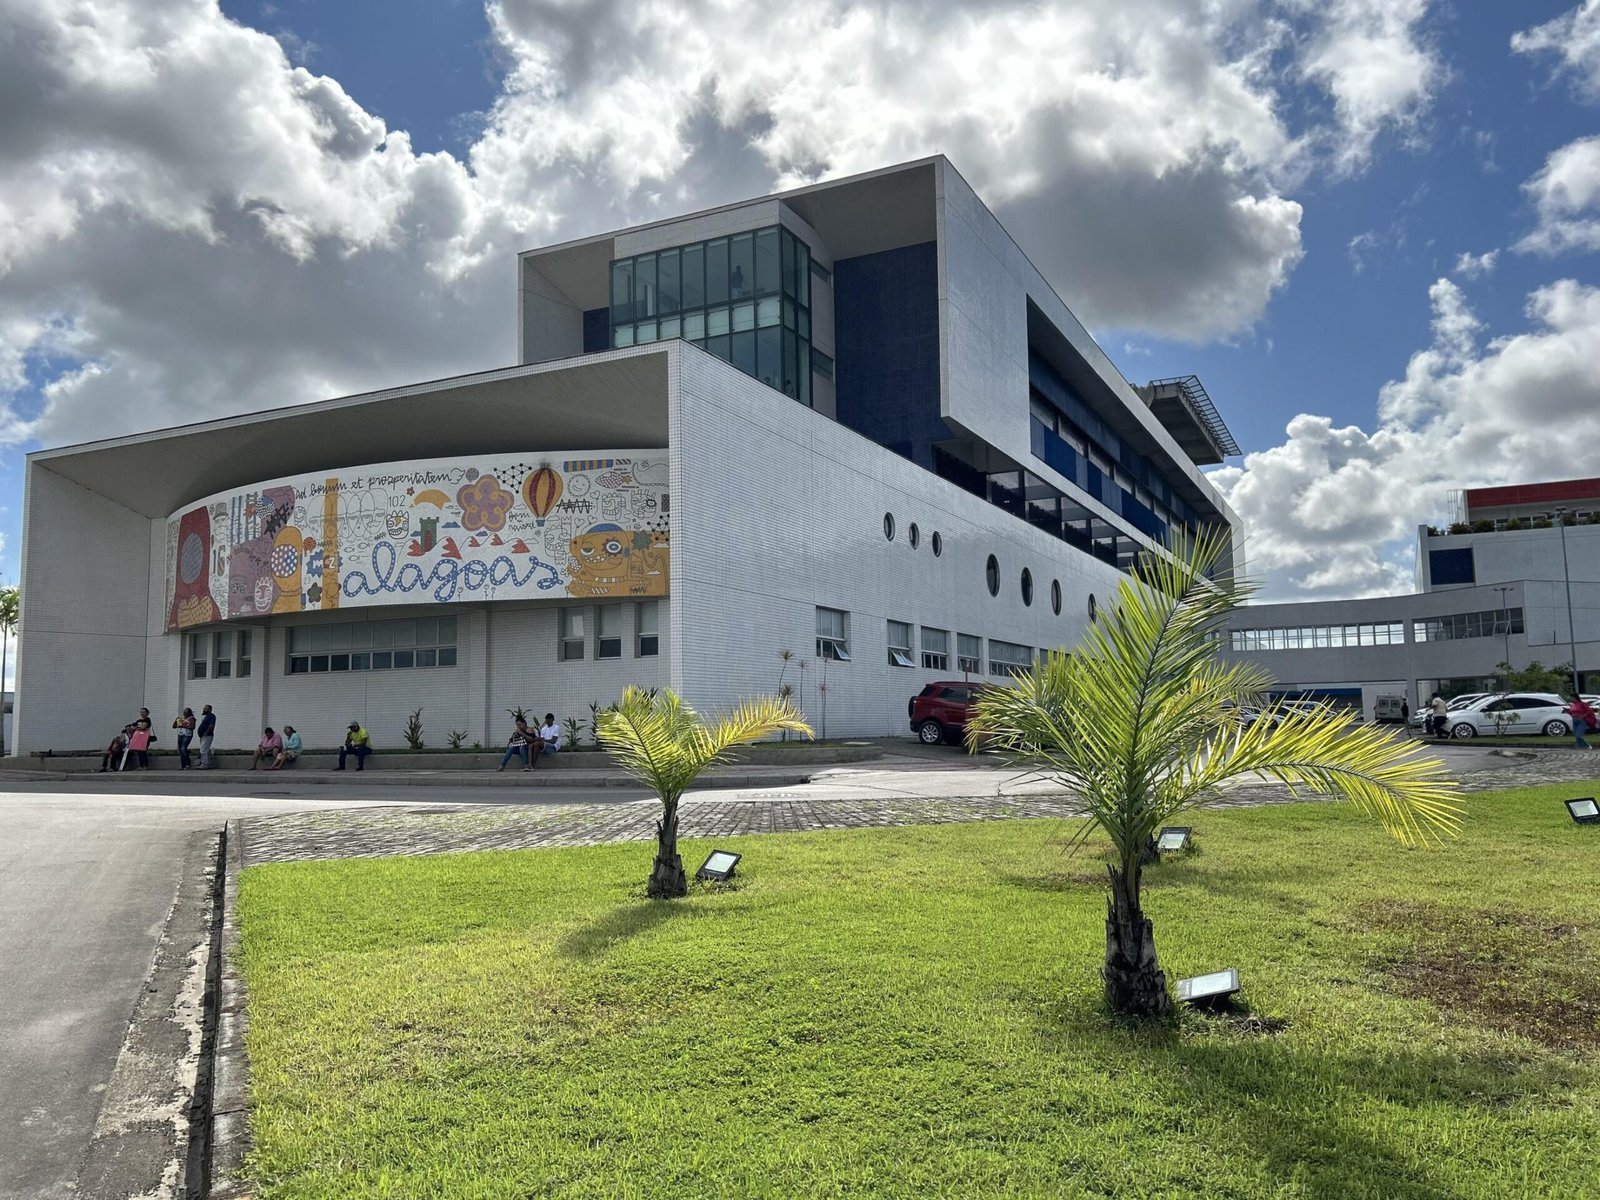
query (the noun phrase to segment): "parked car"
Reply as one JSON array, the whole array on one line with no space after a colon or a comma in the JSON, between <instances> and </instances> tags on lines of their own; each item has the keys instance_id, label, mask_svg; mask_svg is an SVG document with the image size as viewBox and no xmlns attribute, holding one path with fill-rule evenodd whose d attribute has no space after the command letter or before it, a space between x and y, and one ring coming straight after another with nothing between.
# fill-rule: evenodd
<instances>
[{"instance_id":1,"label":"parked car","mask_svg":"<svg viewBox=\"0 0 1600 1200\"><path fill-rule=\"evenodd\" d=\"M1513 693L1502 696L1489 695L1446 714L1446 731L1451 738L1465 739L1481 735L1521 735L1570 736L1572 731L1563 698L1553 693Z\"/></svg>"},{"instance_id":2,"label":"parked car","mask_svg":"<svg viewBox=\"0 0 1600 1200\"><path fill-rule=\"evenodd\" d=\"M958 743L962 740L975 700L988 685L961 681L941 681L928 684L908 702L908 716L911 729L923 744L936 745L942 742Z\"/></svg>"},{"instance_id":3,"label":"parked car","mask_svg":"<svg viewBox=\"0 0 1600 1200\"><path fill-rule=\"evenodd\" d=\"M1447 704L1447 714L1458 710L1499 693L1466 693L1451 699ZM1410 724L1416 728L1426 728L1431 715L1428 699L1425 698L1411 716Z\"/></svg>"}]
</instances>

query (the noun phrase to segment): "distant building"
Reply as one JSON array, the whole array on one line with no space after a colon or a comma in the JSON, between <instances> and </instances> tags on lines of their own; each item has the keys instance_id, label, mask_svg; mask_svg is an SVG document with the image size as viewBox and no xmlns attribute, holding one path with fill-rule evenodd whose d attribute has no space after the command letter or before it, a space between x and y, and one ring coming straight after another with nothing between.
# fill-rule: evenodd
<instances>
[{"instance_id":1,"label":"distant building","mask_svg":"<svg viewBox=\"0 0 1600 1200\"><path fill-rule=\"evenodd\" d=\"M263 724L295 723L310 744L329 744L352 718L395 746L407 712L420 706L430 745L456 729L489 746L504 741L510 707L584 717L630 684L670 686L704 709L787 684L818 730L833 736L906 733L906 700L930 680L1009 676L1046 649L1073 645L1124 572L1180 529L1235 528L1237 519L1199 469L1238 449L1194 376L1130 386L953 167L940 157L524 253L518 261L518 366L34 454L28 456L16 744L21 750L94 747L144 704L163 729L178 708L216 705L222 745L251 744Z\"/></svg>"},{"instance_id":2,"label":"distant building","mask_svg":"<svg viewBox=\"0 0 1600 1200\"><path fill-rule=\"evenodd\" d=\"M1260 663L1271 672L1284 695L1324 696L1362 707L1369 719L1378 694L1404 694L1413 707L1438 689L1446 695L1491 689L1500 661L1520 668L1535 660L1552 667L1576 660L1585 692L1600 689L1600 478L1466 490L1459 494L1455 521L1445 529L1419 528L1416 555L1417 593L1368 599L1251 605L1235 612L1230 623L1228 652ZM1568 622L1569 581L1572 621Z\"/></svg>"}]
</instances>

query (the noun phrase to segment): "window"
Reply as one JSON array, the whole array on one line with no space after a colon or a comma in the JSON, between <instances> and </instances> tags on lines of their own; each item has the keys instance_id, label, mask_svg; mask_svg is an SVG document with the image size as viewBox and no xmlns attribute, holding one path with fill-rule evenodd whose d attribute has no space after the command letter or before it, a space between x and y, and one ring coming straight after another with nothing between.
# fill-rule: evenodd
<instances>
[{"instance_id":1,"label":"window","mask_svg":"<svg viewBox=\"0 0 1600 1200\"><path fill-rule=\"evenodd\" d=\"M848 646L848 614L843 611L819 606L816 610L816 657L838 661L850 661Z\"/></svg>"},{"instance_id":2,"label":"window","mask_svg":"<svg viewBox=\"0 0 1600 1200\"><path fill-rule=\"evenodd\" d=\"M1033 649L1028 646L1015 644L991 638L989 644L990 674L998 676L1013 676L1027 673L1031 669L1033 661Z\"/></svg>"},{"instance_id":3,"label":"window","mask_svg":"<svg viewBox=\"0 0 1600 1200\"><path fill-rule=\"evenodd\" d=\"M1051 585L1051 600L1052 610L1055 615L1059 616L1062 610L1062 592L1059 580L1052 580Z\"/></svg>"},{"instance_id":4,"label":"window","mask_svg":"<svg viewBox=\"0 0 1600 1200\"><path fill-rule=\"evenodd\" d=\"M193 633L188 635L190 667L189 668L189 679L205 679L208 673L207 658L207 651L210 635L203 633Z\"/></svg>"},{"instance_id":5,"label":"window","mask_svg":"<svg viewBox=\"0 0 1600 1200\"><path fill-rule=\"evenodd\" d=\"M637 632L636 657L650 657L659 655L659 601L653 600L638 603L637 608Z\"/></svg>"},{"instance_id":6,"label":"window","mask_svg":"<svg viewBox=\"0 0 1600 1200\"><path fill-rule=\"evenodd\" d=\"M232 653L233 637L232 631L213 633L213 650L212 677L216 679L228 678L232 675L233 659Z\"/></svg>"},{"instance_id":7,"label":"window","mask_svg":"<svg viewBox=\"0 0 1600 1200\"><path fill-rule=\"evenodd\" d=\"M933 555L936 557L942 556L942 535L936 530L931 537L931 547Z\"/></svg>"},{"instance_id":8,"label":"window","mask_svg":"<svg viewBox=\"0 0 1600 1200\"><path fill-rule=\"evenodd\" d=\"M957 667L965 673L978 674L983 673L982 642L979 636L960 633L957 637Z\"/></svg>"},{"instance_id":9,"label":"window","mask_svg":"<svg viewBox=\"0 0 1600 1200\"><path fill-rule=\"evenodd\" d=\"M883 527L884 535L887 540L894 541L896 528L893 514L886 512L883 517Z\"/></svg>"},{"instance_id":10,"label":"window","mask_svg":"<svg viewBox=\"0 0 1600 1200\"><path fill-rule=\"evenodd\" d=\"M622 658L622 606L618 604L600 605L597 611L597 636L596 659Z\"/></svg>"},{"instance_id":11,"label":"window","mask_svg":"<svg viewBox=\"0 0 1600 1200\"><path fill-rule=\"evenodd\" d=\"M577 606L560 609L559 661L573 661L582 660L585 656L585 609Z\"/></svg>"},{"instance_id":12,"label":"window","mask_svg":"<svg viewBox=\"0 0 1600 1200\"><path fill-rule=\"evenodd\" d=\"M922 666L926 669L943 671L948 669L948 657L949 634L946 630L923 627L921 631Z\"/></svg>"},{"instance_id":13,"label":"window","mask_svg":"<svg viewBox=\"0 0 1600 1200\"><path fill-rule=\"evenodd\" d=\"M1432 642L1520 634L1524 632L1523 608L1519 607L1457 614L1433 618L1419 619L1413 622L1413 637L1420 642Z\"/></svg>"},{"instance_id":14,"label":"window","mask_svg":"<svg viewBox=\"0 0 1600 1200\"><path fill-rule=\"evenodd\" d=\"M1401 645L1404 641L1404 622L1385 622L1360 624L1232 630L1229 636L1230 648L1235 651L1286 650L1371 647Z\"/></svg>"},{"instance_id":15,"label":"window","mask_svg":"<svg viewBox=\"0 0 1600 1200\"><path fill-rule=\"evenodd\" d=\"M238 630L236 635L235 672L236 676L241 678L250 676L252 671L252 660L251 651L252 637L251 630Z\"/></svg>"},{"instance_id":16,"label":"window","mask_svg":"<svg viewBox=\"0 0 1600 1200\"><path fill-rule=\"evenodd\" d=\"M887 623L887 656L889 665L908 668L914 667L911 651L911 624L890 619Z\"/></svg>"},{"instance_id":17,"label":"window","mask_svg":"<svg viewBox=\"0 0 1600 1200\"><path fill-rule=\"evenodd\" d=\"M915 549L920 545L920 531L918 525L913 522L908 528L908 540L911 547Z\"/></svg>"},{"instance_id":18,"label":"window","mask_svg":"<svg viewBox=\"0 0 1600 1200\"><path fill-rule=\"evenodd\" d=\"M1033 581L1030 569L1024 568L1021 573L1021 579L1020 583L1023 602L1025 606L1031 606L1034 596Z\"/></svg>"},{"instance_id":19,"label":"window","mask_svg":"<svg viewBox=\"0 0 1600 1200\"><path fill-rule=\"evenodd\" d=\"M457 665L457 617L451 616L293 626L288 631L288 674L329 673L426 667L452 667ZM241 631L240 675L248 675L249 631Z\"/></svg>"},{"instance_id":20,"label":"window","mask_svg":"<svg viewBox=\"0 0 1600 1200\"><path fill-rule=\"evenodd\" d=\"M806 243L785 227L772 227L640 255L611 263L610 345L620 347L676 338L686 339L807 406L811 405L812 370L825 368L826 378L832 378L832 359L820 363L811 355L810 253Z\"/></svg>"},{"instance_id":21,"label":"window","mask_svg":"<svg viewBox=\"0 0 1600 1200\"><path fill-rule=\"evenodd\" d=\"M989 594L993 597L998 595L999 587L999 566L997 558L992 553L986 560L986 584Z\"/></svg>"},{"instance_id":22,"label":"window","mask_svg":"<svg viewBox=\"0 0 1600 1200\"><path fill-rule=\"evenodd\" d=\"M811 363L813 371L827 380L834 380L834 360L828 355L818 350L813 347L811 351Z\"/></svg>"}]
</instances>

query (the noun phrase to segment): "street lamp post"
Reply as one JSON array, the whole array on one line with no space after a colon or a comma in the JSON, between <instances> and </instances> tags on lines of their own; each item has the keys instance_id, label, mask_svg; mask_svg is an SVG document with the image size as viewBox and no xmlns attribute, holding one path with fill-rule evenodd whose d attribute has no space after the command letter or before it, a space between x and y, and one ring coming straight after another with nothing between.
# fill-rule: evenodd
<instances>
[{"instance_id":1,"label":"street lamp post","mask_svg":"<svg viewBox=\"0 0 1600 1200\"><path fill-rule=\"evenodd\" d=\"M1575 630L1573 615L1570 575L1565 537L1565 516L1568 511L1566 507L1558 507L1555 511L1561 542L1566 601L1569 630L1569 648L1572 679L1573 695L1577 695L1581 692L1575 645Z\"/></svg>"}]
</instances>

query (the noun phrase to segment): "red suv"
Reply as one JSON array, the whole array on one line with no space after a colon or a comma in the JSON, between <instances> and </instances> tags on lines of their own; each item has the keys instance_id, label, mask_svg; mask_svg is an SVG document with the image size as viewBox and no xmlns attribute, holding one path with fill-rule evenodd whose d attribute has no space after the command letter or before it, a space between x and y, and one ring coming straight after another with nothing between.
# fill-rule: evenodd
<instances>
[{"instance_id":1,"label":"red suv","mask_svg":"<svg viewBox=\"0 0 1600 1200\"><path fill-rule=\"evenodd\" d=\"M987 685L957 681L942 681L926 685L921 693L908 702L909 725L923 744L935 745L943 741L958 743L962 740L972 706Z\"/></svg>"}]
</instances>

